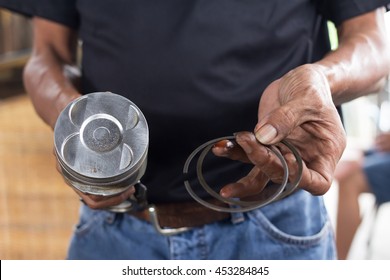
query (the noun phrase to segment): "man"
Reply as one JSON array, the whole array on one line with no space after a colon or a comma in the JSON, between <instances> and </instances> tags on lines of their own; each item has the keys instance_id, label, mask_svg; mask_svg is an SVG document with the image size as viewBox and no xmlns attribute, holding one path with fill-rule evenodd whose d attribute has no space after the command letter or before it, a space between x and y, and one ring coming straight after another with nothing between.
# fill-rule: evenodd
<instances>
[{"instance_id":1,"label":"man","mask_svg":"<svg viewBox=\"0 0 390 280\"><path fill-rule=\"evenodd\" d=\"M321 196L330 187L334 170L345 146L345 136L335 105L379 89L390 69L383 18L385 1L342 0L324 1L299 0L291 1L176 0L160 1L47 0L31 1L0 0L3 6L33 17L34 39L33 54L25 70L25 85L38 114L52 127L63 108L81 94L99 91L110 91L127 97L141 108L150 126L150 145L147 171L142 181L148 188L148 201L156 205L162 228L190 227L189 231L168 237L157 234L143 213L116 214L102 209L125 201L134 191L133 187L120 195L107 198L86 194L75 190L88 206L82 206L81 220L70 245L68 258L100 259L324 259L335 258L334 240ZM243 214L226 215L200 206L189 197L183 185L182 168L187 156L198 146L211 139L236 133L236 145L216 146L213 150L215 155L252 163L254 168L245 176L237 160L223 165L216 163L215 158L207 159L205 171L209 184L219 189L223 198L248 197L258 193L268 178L278 183L281 176L279 164L262 144L275 144L286 138L297 148L304 161L300 190L285 198L260 209ZM77 38L82 41L81 88L76 88L64 70L76 63ZM330 53L326 23L327 19L334 21L339 30L339 49ZM288 152L285 156L292 172L289 180L296 178L296 162ZM188 176L192 183L197 179L193 169ZM170 212L168 220L163 213Z\"/></svg>"}]
</instances>

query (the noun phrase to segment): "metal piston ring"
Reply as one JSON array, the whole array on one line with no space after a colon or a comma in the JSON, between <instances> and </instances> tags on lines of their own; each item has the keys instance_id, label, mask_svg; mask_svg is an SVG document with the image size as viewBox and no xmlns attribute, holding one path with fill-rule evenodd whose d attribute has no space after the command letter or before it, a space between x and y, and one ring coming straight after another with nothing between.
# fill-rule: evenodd
<instances>
[{"instance_id":1,"label":"metal piston ring","mask_svg":"<svg viewBox=\"0 0 390 280\"><path fill-rule=\"evenodd\" d=\"M224 207L213 204L199 197L195 192L189 183L188 179L184 181L186 189L193 199L204 206L216 211L233 213L250 211L264 206L270 203L281 199L289 195L295 191L302 177L303 163L299 154L293 145L286 140L282 140L281 143L287 147L293 154L296 160L298 168L297 177L293 182L288 182L289 172L287 163L282 154L276 146L272 145L265 146L280 160L284 172L282 182L282 183L271 191L268 195L259 200L253 201L245 201L237 199L225 198L221 196L210 187L203 176L203 163L206 156L216 143L223 140L235 140L235 136L226 136L208 141L197 148L190 154L185 163L183 170L184 175L187 176L188 174L189 167L194 158L200 153L198 158L196 167L197 177L200 184L207 193L220 201L227 203L230 207Z\"/></svg>"}]
</instances>

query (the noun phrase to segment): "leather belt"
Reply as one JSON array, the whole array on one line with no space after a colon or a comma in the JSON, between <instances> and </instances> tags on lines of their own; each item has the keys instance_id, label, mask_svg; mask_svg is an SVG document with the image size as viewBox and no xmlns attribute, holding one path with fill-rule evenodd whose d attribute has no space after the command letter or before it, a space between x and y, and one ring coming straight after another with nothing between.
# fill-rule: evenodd
<instances>
[{"instance_id":1,"label":"leather belt","mask_svg":"<svg viewBox=\"0 0 390 280\"><path fill-rule=\"evenodd\" d=\"M159 225L162 227L175 228L192 227L196 227L215 222L230 218L231 214L224 212L219 212L210 209L194 201L190 201L188 202L167 203L155 204L153 205L156 210ZM149 222L152 222L149 209L144 209L146 210L129 212L128 214ZM217 200L212 202L215 204L222 204L226 207L227 205Z\"/></svg>"}]
</instances>

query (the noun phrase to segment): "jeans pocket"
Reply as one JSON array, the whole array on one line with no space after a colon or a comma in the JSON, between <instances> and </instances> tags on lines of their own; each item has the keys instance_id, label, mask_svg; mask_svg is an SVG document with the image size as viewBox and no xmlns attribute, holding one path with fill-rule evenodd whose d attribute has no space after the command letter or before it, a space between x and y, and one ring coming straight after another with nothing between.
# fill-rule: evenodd
<instances>
[{"instance_id":1,"label":"jeans pocket","mask_svg":"<svg viewBox=\"0 0 390 280\"><path fill-rule=\"evenodd\" d=\"M80 210L80 216L79 221L76 225L74 229L74 234L79 237L84 236L90 232L93 228L98 226L99 224L99 215L102 215L99 210L93 210L88 207L84 205L83 204Z\"/></svg>"},{"instance_id":2,"label":"jeans pocket","mask_svg":"<svg viewBox=\"0 0 390 280\"><path fill-rule=\"evenodd\" d=\"M258 227L261 227L261 232L267 234L272 239L287 245L310 246L317 246L323 239L330 237L329 232L331 228L330 222L326 219L321 218L315 219L303 216L294 217L290 215L282 215L276 218L273 215L272 220L264 213L260 210L256 210L248 213L248 219Z\"/></svg>"}]
</instances>

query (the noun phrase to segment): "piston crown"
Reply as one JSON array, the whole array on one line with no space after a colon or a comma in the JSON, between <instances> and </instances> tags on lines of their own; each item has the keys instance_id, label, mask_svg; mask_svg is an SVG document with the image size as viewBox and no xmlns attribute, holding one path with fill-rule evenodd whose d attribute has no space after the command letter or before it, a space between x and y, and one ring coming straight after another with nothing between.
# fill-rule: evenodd
<instances>
[{"instance_id":1,"label":"piston crown","mask_svg":"<svg viewBox=\"0 0 390 280\"><path fill-rule=\"evenodd\" d=\"M54 141L57 158L68 180L94 185L110 184L124 180L140 170L146 162L149 139L148 126L145 118L141 111L134 103L122 96L108 92L95 92L83 96L70 103L61 113L57 120L54 130Z\"/></svg>"}]
</instances>

